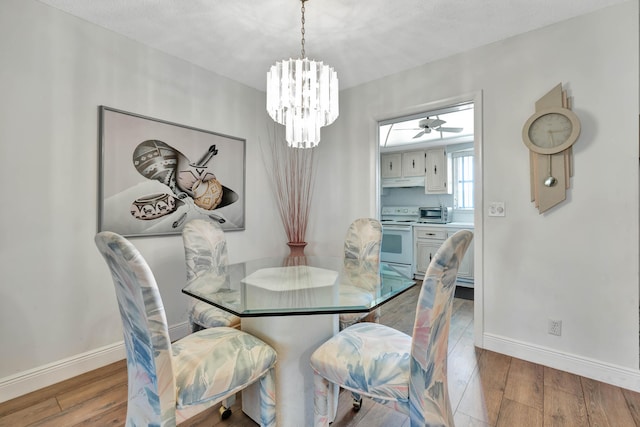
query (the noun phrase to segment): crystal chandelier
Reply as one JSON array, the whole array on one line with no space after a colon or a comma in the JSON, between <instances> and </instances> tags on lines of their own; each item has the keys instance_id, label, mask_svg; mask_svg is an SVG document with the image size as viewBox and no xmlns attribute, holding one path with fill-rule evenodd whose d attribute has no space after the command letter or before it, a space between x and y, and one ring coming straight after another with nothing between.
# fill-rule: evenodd
<instances>
[{"instance_id":1,"label":"crystal chandelier","mask_svg":"<svg viewBox=\"0 0 640 427\"><path fill-rule=\"evenodd\" d=\"M285 137L289 146L299 148L311 148L317 146L320 140L320 127L332 124L339 115L338 96L338 82L337 73L328 65L308 59L305 55L305 8L304 3L309 0L301 0L302 5L301 9L302 19L301 59L292 59L276 62L267 74L267 101L266 108L271 118L286 127Z\"/></svg>"}]
</instances>

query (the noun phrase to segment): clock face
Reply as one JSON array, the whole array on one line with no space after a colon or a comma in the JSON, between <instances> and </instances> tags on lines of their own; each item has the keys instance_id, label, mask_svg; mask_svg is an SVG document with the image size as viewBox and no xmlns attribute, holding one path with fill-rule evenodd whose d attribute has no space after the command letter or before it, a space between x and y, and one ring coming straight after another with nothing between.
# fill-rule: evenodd
<instances>
[{"instance_id":1,"label":"clock face","mask_svg":"<svg viewBox=\"0 0 640 427\"><path fill-rule=\"evenodd\" d=\"M549 148L556 147L566 142L572 132L573 125L567 116L559 113L549 113L541 116L534 121L531 125L528 132L530 140L537 146L543 148Z\"/></svg>"},{"instance_id":2,"label":"clock face","mask_svg":"<svg viewBox=\"0 0 640 427\"><path fill-rule=\"evenodd\" d=\"M530 117L523 129L523 138L524 142L531 150L540 154L553 154L564 150L570 147L577 139L580 132L580 124L576 115L570 110L562 108L554 108L539 112Z\"/></svg>"}]
</instances>

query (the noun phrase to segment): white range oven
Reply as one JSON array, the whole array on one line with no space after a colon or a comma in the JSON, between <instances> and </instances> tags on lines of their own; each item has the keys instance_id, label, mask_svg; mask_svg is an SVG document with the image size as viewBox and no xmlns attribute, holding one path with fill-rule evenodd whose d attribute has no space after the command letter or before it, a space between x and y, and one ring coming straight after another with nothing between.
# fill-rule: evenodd
<instances>
[{"instance_id":1,"label":"white range oven","mask_svg":"<svg viewBox=\"0 0 640 427\"><path fill-rule=\"evenodd\" d=\"M381 262L386 264L408 277L413 277L413 249L414 245L413 238L413 224L417 222L419 217L419 207L393 206L382 207L381 214L381 221L383 233L381 249Z\"/></svg>"}]
</instances>

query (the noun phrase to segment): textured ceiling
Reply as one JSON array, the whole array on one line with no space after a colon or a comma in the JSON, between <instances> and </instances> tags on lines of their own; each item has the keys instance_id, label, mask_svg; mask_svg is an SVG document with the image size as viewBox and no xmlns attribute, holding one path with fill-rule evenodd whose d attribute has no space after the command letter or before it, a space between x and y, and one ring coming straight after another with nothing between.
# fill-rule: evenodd
<instances>
[{"instance_id":1,"label":"textured ceiling","mask_svg":"<svg viewBox=\"0 0 640 427\"><path fill-rule=\"evenodd\" d=\"M338 74L341 90L480 46L618 3L626 0L309 0L306 4L306 54L311 59L320 60L334 67ZM38 0L44 3L125 36L257 89L264 90L267 71L276 60L300 57L301 19L299 0Z\"/></svg>"}]
</instances>

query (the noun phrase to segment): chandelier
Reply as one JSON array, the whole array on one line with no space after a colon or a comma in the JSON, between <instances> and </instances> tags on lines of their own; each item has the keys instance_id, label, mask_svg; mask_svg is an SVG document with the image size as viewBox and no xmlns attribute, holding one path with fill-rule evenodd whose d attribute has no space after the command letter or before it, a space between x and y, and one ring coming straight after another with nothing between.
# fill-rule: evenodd
<instances>
[{"instance_id":1,"label":"chandelier","mask_svg":"<svg viewBox=\"0 0 640 427\"><path fill-rule=\"evenodd\" d=\"M317 146L320 140L320 128L332 124L339 115L338 96L338 82L337 73L328 65L308 59L305 55L305 8L304 3L309 0L301 0L302 5L301 9L302 21L301 58L278 61L272 66L267 74L267 83L266 108L271 118L286 127L285 137L289 147L304 148L311 148Z\"/></svg>"}]
</instances>

